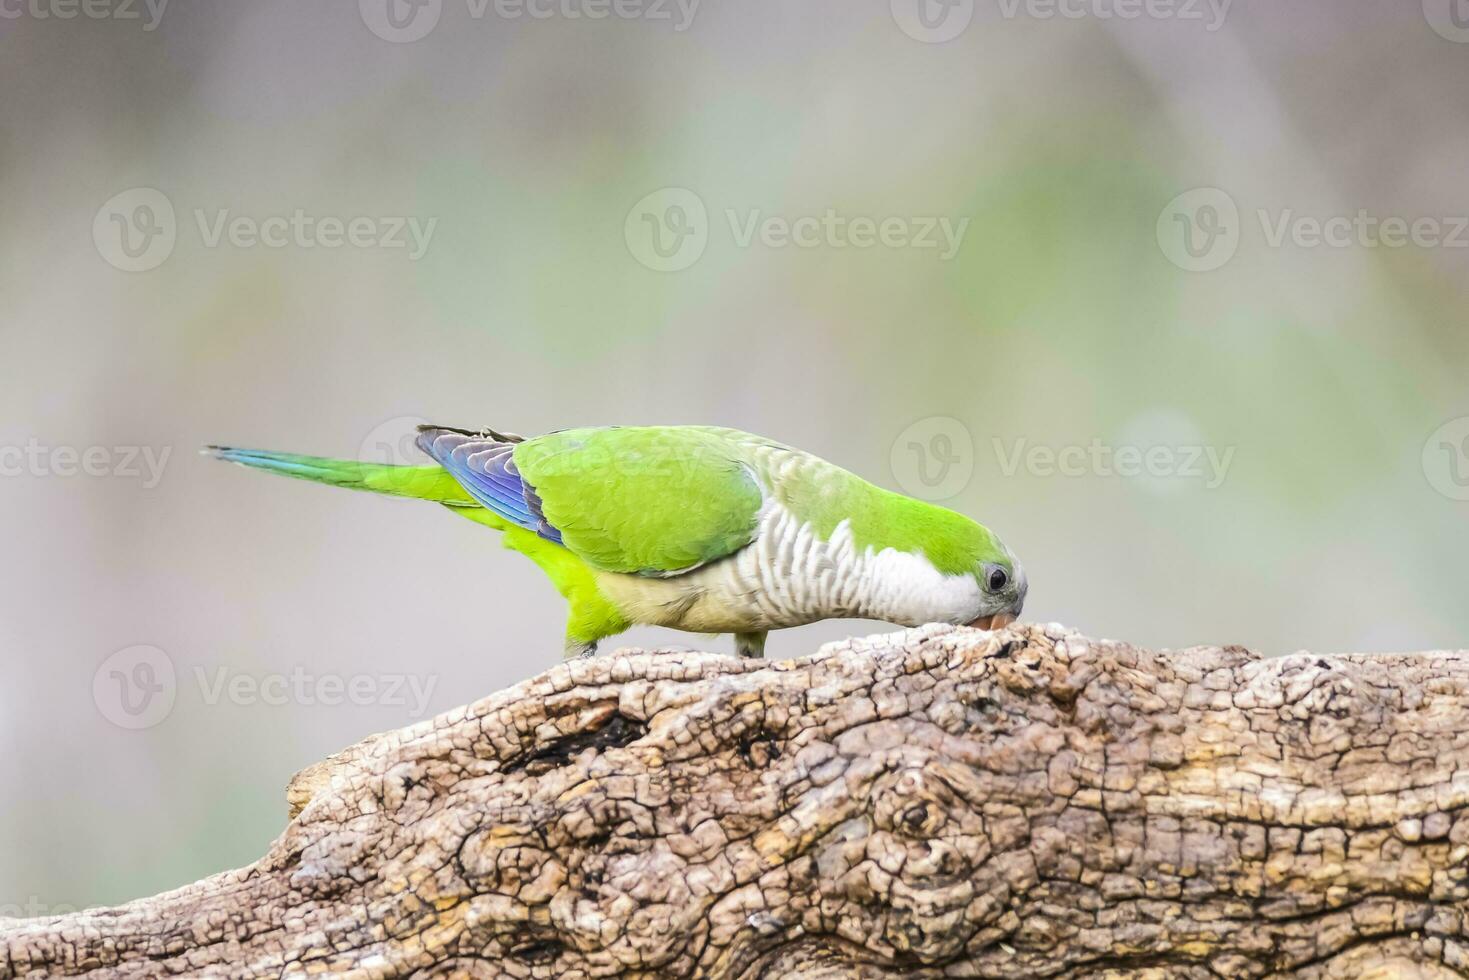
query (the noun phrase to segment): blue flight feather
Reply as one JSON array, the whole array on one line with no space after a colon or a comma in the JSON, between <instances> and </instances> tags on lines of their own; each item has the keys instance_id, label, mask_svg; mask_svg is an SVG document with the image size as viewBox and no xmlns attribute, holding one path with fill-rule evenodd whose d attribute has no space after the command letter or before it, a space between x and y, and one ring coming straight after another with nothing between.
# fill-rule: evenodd
<instances>
[{"instance_id":1,"label":"blue flight feather","mask_svg":"<svg viewBox=\"0 0 1469 980\"><path fill-rule=\"evenodd\" d=\"M544 519L539 498L521 477L513 461L514 444L445 429L423 428L417 439L418 446L448 471L478 503L507 520L556 543L561 543L561 533Z\"/></svg>"}]
</instances>

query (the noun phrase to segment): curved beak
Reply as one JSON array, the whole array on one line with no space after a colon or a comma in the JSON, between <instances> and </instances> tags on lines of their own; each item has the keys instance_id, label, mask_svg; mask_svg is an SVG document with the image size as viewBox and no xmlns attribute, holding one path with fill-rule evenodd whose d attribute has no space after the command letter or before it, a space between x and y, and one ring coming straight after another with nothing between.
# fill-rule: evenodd
<instances>
[{"instance_id":1,"label":"curved beak","mask_svg":"<svg viewBox=\"0 0 1469 980\"><path fill-rule=\"evenodd\" d=\"M986 630L996 630L1001 629L1015 622L1017 618L1013 612L1005 612L987 616L982 616L969 623L970 627Z\"/></svg>"}]
</instances>

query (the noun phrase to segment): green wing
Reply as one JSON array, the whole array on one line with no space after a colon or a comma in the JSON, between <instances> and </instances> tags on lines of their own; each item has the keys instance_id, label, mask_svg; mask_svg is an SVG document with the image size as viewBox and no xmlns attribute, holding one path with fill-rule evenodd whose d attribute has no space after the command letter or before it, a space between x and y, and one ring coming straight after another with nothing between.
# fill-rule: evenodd
<instances>
[{"instance_id":1,"label":"green wing","mask_svg":"<svg viewBox=\"0 0 1469 980\"><path fill-rule=\"evenodd\" d=\"M675 573L728 555L749 544L755 537L763 495L741 446L719 430L697 427L576 428L534 438L514 446L514 461L524 481L540 501L545 520L561 534L563 544L593 567L608 571L656 575Z\"/></svg>"}]
</instances>

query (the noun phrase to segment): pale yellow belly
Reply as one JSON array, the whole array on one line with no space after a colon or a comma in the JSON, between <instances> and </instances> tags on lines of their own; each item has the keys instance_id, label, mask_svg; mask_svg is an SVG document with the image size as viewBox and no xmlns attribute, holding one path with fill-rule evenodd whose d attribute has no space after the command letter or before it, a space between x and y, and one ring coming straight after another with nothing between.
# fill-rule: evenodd
<instances>
[{"instance_id":1,"label":"pale yellow belly","mask_svg":"<svg viewBox=\"0 0 1469 980\"><path fill-rule=\"evenodd\" d=\"M791 603L770 601L770 582L763 589L744 580L726 560L671 578L657 578L606 572L597 573L597 586L630 622L705 633L750 632L789 627L817 621L833 614Z\"/></svg>"}]
</instances>

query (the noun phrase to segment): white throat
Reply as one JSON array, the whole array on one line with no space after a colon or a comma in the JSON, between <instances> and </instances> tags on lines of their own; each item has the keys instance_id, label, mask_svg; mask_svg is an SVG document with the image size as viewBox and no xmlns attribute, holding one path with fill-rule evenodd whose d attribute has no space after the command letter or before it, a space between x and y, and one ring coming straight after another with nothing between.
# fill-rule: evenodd
<instances>
[{"instance_id":1,"label":"white throat","mask_svg":"<svg viewBox=\"0 0 1469 980\"><path fill-rule=\"evenodd\" d=\"M913 625L935 622L960 623L973 619L983 600L978 583L971 575L945 575L924 556L890 549L857 548L848 520L841 521L825 541L780 504L769 503L761 517L761 527L755 542L735 557L724 571L733 578L733 586L753 590L749 601L757 602L768 620L793 625L830 617L859 617Z\"/></svg>"},{"instance_id":2,"label":"white throat","mask_svg":"<svg viewBox=\"0 0 1469 980\"><path fill-rule=\"evenodd\" d=\"M767 500L754 542L734 555L671 578L656 578L608 573L599 576L599 586L634 622L646 622L700 632L758 631L801 625L829 618L869 618L905 625L970 622L981 608L982 594L973 575L943 575L924 555L855 546L849 522L844 519L825 540L778 503Z\"/></svg>"}]
</instances>

